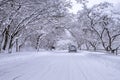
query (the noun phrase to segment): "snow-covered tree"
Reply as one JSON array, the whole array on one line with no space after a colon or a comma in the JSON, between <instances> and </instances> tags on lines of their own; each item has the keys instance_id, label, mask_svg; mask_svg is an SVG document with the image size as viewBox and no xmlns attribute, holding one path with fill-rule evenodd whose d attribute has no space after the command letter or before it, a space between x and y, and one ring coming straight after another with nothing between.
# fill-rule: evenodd
<instances>
[{"instance_id":1,"label":"snow-covered tree","mask_svg":"<svg viewBox=\"0 0 120 80\"><path fill-rule=\"evenodd\" d=\"M94 44L94 39L96 43L97 40L98 43L98 45L100 40L101 44L106 51L111 51L109 52L113 53L120 47L119 44L115 42L118 42L115 40L119 40L120 33L119 28L119 20L118 16L119 16L118 14L114 14L113 11L114 10L112 4L105 2L103 3L101 3L92 7L93 8L86 8L88 7L84 4L83 3L84 9L84 10L78 14L80 15L78 19L80 20L78 21L84 25L81 26L83 26L87 29L83 29L88 32L90 32L87 34L89 34L91 38L92 39L88 39L87 37L89 43L93 46L96 46L92 44ZM114 46L116 44L118 44L118 45ZM91 33L93 35L90 35Z\"/></svg>"},{"instance_id":2,"label":"snow-covered tree","mask_svg":"<svg viewBox=\"0 0 120 80\"><path fill-rule=\"evenodd\" d=\"M19 43L19 39L20 39L22 34L21 34L25 29L29 29L31 27L33 28L41 26L44 24L48 24L53 22L54 23L53 21L57 21L55 20L61 17L64 17L67 10L67 7L69 7L69 3L63 0L14 0L8 1L10 0L2 1L4 0L0 1L0 10L1 8L0 12L2 16L0 25L1 35L2 39L1 37L1 49L4 50L8 50L10 52L12 51L12 47L15 45L16 39ZM38 24L36 26L36 23L40 23ZM37 29L34 29L34 33L35 31ZM39 33L38 34L39 36Z\"/></svg>"}]
</instances>

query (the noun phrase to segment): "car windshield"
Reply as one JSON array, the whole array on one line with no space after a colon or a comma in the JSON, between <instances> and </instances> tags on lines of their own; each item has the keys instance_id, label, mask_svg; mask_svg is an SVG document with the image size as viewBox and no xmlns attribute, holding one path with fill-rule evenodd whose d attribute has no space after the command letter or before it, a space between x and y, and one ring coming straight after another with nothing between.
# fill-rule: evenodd
<instances>
[{"instance_id":1,"label":"car windshield","mask_svg":"<svg viewBox=\"0 0 120 80\"><path fill-rule=\"evenodd\" d=\"M71 50L75 50L76 49L75 46L71 46L70 49Z\"/></svg>"}]
</instances>

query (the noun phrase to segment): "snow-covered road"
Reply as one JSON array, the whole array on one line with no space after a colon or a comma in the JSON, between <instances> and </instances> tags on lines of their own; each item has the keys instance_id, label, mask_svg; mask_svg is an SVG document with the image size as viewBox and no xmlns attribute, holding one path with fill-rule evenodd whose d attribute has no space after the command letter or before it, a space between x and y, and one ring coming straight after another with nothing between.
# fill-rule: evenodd
<instances>
[{"instance_id":1,"label":"snow-covered road","mask_svg":"<svg viewBox=\"0 0 120 80\"><path fill-rule=\"evenodd\" d=\"M104 55L102 54L88 54L84 52L79 53L81 54L67 54L63 53L59 54L45 54L43 55L40 53L33 54L27 55L12 56L6 57L0 59L0 80L120 80L120 57Z\"/></svg>"}]
</instances>

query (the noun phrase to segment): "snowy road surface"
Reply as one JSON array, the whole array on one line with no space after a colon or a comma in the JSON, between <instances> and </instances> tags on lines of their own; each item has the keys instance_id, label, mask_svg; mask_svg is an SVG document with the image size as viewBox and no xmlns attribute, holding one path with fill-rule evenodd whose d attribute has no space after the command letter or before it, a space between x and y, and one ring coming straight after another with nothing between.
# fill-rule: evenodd
<instances>
[{"instance_id":1,"label":"snowy road surface","mask_svg":"<svg viewBox=\"0 0 120 80\"><path fill-rule=\"evenodd\" d=\"M100 54L90 54L83 52L76 54L68 54L62 53L54 54L49 54L49 51L48 54L38 53L27 55L10 55L8 56L0 55L0 80L120 80L120 57L106 55Z\"/></svg>"}]
</instances>

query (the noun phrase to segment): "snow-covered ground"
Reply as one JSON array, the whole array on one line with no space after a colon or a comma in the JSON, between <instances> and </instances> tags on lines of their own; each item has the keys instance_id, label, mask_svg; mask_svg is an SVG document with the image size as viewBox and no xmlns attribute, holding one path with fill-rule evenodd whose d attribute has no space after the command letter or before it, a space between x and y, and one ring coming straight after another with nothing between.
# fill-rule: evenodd
<instances>
[{"instance_id":1,"label":"snow-covered ground","mask_svg":"<svg viewBox=\"0 0 120 80\"><path fill-rule=\"evenodd\" d=\"M46 52L42 51L44 52L31 52L10 54L0 54L0 80L120 80L120 56L114 56L105 54L82 51L78 52L80 53L68 53L63 51L59 52L58 51L54 52Z\"/></svg>"}]
</instances>

